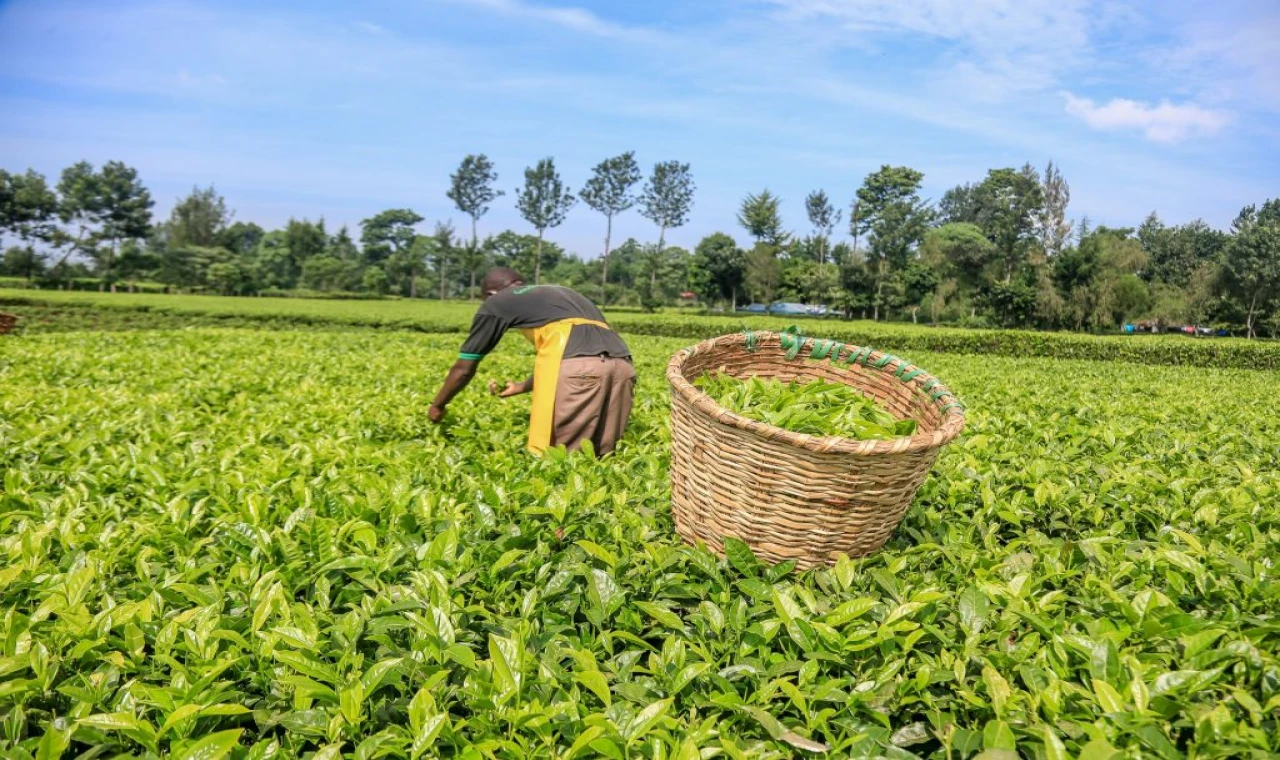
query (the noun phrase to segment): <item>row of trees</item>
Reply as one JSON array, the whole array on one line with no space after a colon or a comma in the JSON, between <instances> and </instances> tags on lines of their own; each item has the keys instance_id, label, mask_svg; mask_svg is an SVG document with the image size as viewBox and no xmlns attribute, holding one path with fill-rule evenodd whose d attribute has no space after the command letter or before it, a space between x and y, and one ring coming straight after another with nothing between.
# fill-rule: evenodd
<instances>
[{"instance_id":1,"label":"row of trees","mask_svg":"<svg viewBox=\"0 0 1280 760\"><path fill-rule=\"evenodd\" d=\"M601 161L576 194L564 183L550 157L527 169L513 200L534 234L506 230L481 238L479 223L502 193L493 163L484 155L468 155L451 176L447 196L470 221L470 236L460 236L447 220L424 232L425 218L409 208L390 208L362 221L358 231L327 229L323 220L290 220L282 229L268 230L237 220L215 188L198 188L177 203L167 219L152 224L150 195L133 169L117 161L95 168L84 161L64 170L55 186L33 170L20 175L0 171L0 235L17 239L0 260L0 273L55 284L73 277L95 277L103 289L152 281L174 288L238 295L300 289L446 298L476 295L476 279L489 266L506 265L590 292L608 303L632 303L651 308L694 292L707 303L797 301L828 306L849 315L961 324L1104 330L1131 319L1240 326L1246 334L1280 329L1280 199L1244 208L1227 234L1198 221L1168 227L1154 213L1138 228L1095 227L1068 219L1070 188L1056 166L991 169L982 180L949 189L935 205L919 195L924 174L909 167L884 166L868 175L843 209L821 189L805 197L808 231L797 235L783 223L780 198L767 189L744 197L736 220L751 240L744 247L723 231L708 235L691 251L666 244L666 233L685 224L693 204L694 184L688 163L659 162L645 179L632 152ZM569 254L545 236L562 223L579 199L605 218L603 251L590 259ZM656 243L629 240L613 248L613 221L633 208L657 227Z\"/></svg>"}]
</instances>

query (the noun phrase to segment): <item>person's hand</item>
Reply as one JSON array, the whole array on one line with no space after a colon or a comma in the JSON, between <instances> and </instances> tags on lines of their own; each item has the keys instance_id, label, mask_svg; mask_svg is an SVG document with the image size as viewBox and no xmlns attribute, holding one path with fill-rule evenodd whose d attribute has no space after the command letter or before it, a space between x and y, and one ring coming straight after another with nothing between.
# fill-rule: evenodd
<instances>
[{"instance_id":1,"label":"person's hand","mask_svg":"<svg viewBox=\"0 0 1280 760\"><path fill-rule=\"evenodd\" d=\"M496 381L491 380L489 383L489 389L492 394L503 398L518 395L524 392L523 384L515 381L507 381L505 387L500 387Z\"/></svg>"},{"instance_id":2,"label":"person's hand","mask_svg":"<svg viewBox=\"0 0 1280 760\"><path fill-rule=\"evenodd\" d=\"M445 414L445 408L433 404L429 406L427 415L429 420L433 423L438 424L443 421Z\"/></svg>"}]
</instances>

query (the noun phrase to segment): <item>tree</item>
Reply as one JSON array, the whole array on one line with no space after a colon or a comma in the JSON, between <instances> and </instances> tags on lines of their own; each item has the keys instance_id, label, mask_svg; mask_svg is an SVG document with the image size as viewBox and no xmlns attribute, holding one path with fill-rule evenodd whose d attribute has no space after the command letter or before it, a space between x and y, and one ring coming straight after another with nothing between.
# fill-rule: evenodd
<instances>
[{"instance_id":1,"label":"tree","mask_svg":"<svg viewBox=\"0 0 1280 760\"><path fill-rule=\"evenodd\" d=\"M639 201L641 215L660 227L658 246L660 250L665 243L665 231L685 225L692 207L695 188L689 165L674 160L655 164L653 172L642 191Z\"/></svg>"},{"instance_id":2,"label":"tree","mask_svg":"<svg viewBox=\"0 0 1280 760\"><path fill-rule=\"evenodd\" d=\"M759 195L753 193L746 196L742 202L737 217L738 221L758 243L764 242L775 248L782 246L786 241L787 235L783 230L779 212L780 199L765 188Z\"/></svg>"},{"instance_id":3,"label":"tree","mask_svg":"<svg viewBox=\"0 0 1280 760\"><path fill-rule=\"evenodd\" d=\"M104 207L100 176L88 162L81 161L63 170L56 189L60 198L59 215L63 223L75 227L75 235L67 236L68 250L52 269L56 271L62 268L69 258L78 253L87 255L96 246Z\"/></svg>"},{"instance_id":4,"label":"tree","mask_svg":"<svg viewBox=\"0 0 1280 760\"><path fill-rule=\"evenodd\" d=\"M1052 260L1052 278L1063 296L1065 312L1074 329L1114 327L1119 318L1117 306L1117 289L1130 287L1118 284L1122 280L1141 271L1147 265L1147 257L1137 239L1132 236L1133 229L1100 227L1090 230L1082 224L1082 233L1077 245L1066 249ZM1127 295L1134 294L1131 288Z\"/></svg>"},{"instance_id":5,"label":"tree","mask_svg":"<svg viewBox=\"0 0 1280 760\"><path fill-rule=\"evenodd\" d=\"M879 319L879 308L883 301L883 290L889 273L905 267L911 253L924 237L933 216L926 203L920 199L918 193L923 177L922 173L908 167L895 167L884 165L878 170L868 175L859 189L850 218L851 233L856 237L859 233L869 233L870 253L874 263L875 294L873 300L874 318Z\"/></svg>"},{"instance_id":6,"label":"tree","mask_svg":"<svg viewBox=\"0 0 1280 760\"><path fill-rule=\"evenodd\" d=\"M364 291L380 295L385 295L388 285L388 278L384 269L380 266L372 265L365 268L361 280L361 285Z\"/></svg>"},{"instance_id":7,"label":"tree","mask_svg":"<svg viewBox=\"0 0 1280 760\"><path fill-rule=\"evenodd\" d=\"M343 225L336 234L331 237L326 249L326 254L350 265L358 265L361 261L361 253L355 242L351 237L347 226Z\"/></svg>"},{"instance_id":8,"label":"tree","mask_svg":"<svg viewBox=\"0 0 1280 760\"><path fill-rule=\"evenodd\" d=\"M746 272L746 256L729 234L714 233L701 240L695 249L690 265L690 284L693 290L706 300L728 300L735 309L737 295L744 287Z\"/></svg>"},{"instance_id":9,"label":"tree","mask_svg":"<svg viewBox=\"0 0 1280 760\"><path fill-rule=\"evenodd\" d=\"M976 196L976 185L966 183L952 188L944 193L938 205L940 219L944 224L965 223L977 224L979 219L978 206Z\"/></svg>"},{"instance_id":10,"label":"tree","mask_svg":"<svg viewBox=\"0 0 1280 760\"><path fill-rule=\"evenodd\" d=\"M198 246L213 247L222 243L221 235L228 226L232 215L226 207L225 199L216 192L212 185L207 188L194 187L190 194L177 202L171 212L167 223L169 244L175 246Z\"/></svg>"},{"instance_id":11,"label":"tree","mask_svg":"<svg viewBox=\"0 0 1280 760\"><path fill-rule=\"evenodd\" d=\"M115 265L115 270L121 279L129 282L129 289L132 293L138 280L144 278L152 278L160 268L162 262L156 251L137 240L129 240L122 244Z\"/></svg>"},{"instance_id":12,"label":"tree","mask_svg":"<svg viewBox=\"0 0 1280 760\"><path fill-rule=\"evenodd\" d=\"M489 247L487 243L480 245L469 245L456 252L456 261L461 270L466 276L468 283L468 299L474 299L477 295L476 279L488 268L490 257Z\"/></svg>"},{"instance_id":13,"label":"tree","mask_svg":"<svg viewBox=\"0 0 1280 760\"><path fill-rule=\"evenodd\" d=\"M1150 281L1167 283L1181 287L1186 287L1194 270L1203 262L1220 260L1229 238L1223 233L1210 227L1200 219L1175 227L1165 226L1153 211L1138 229L1138 239L1150 258L1150 265L1144 273L1144 278Z\"/></svg>"},{"instance_id":14,"label":"tree","mask_svg":"<svg viewBox=\"0 0 1280 760\"><path fill-rule=\"evenodd\" d=\"M1070 237L1072 226L1065 213L1070 201L1070 188L1057 167L1050 161L1045 170L1041 183L1041 194L1043 202L1035 215L1035 230L1043 251L1050 257L1058 255L1065 247Z\"/></svg>"},{"instance_id":15,"label":"tree","mask_svg":"<svg viewBox=\"0 0 1280 760\"><path fill-rule=\"evenodd\" d=\"M58 230L56 224L58 209L58 199L43 175L29 169L25 174L10 174L0 169L0 234L13 234L23 241L23 251L21 255L13 254L12 249L6 253L6 260L13 274L26 277L29 282L43 269L44 256L34 249L33 242L49 244L57 242ZM11 269L20 262L22 266L18 269Z\"/></svg>"},{"instance_id":16,"label":"tree","mask_svg":"<svg viewBox=\"0 0 1280 760\"><path fill-rule=\"evenodd\" d=\"M417 236L414 227L425 219L411 209L387 209L361 222L362 233L361 238L366 264L382 265L384 273L390 275L389 269L400 269L407 273L409 281L409 293L411 298L416 298L416 276L419 268L410 259L410 250Z\"/></svg>"},{"instance_id":17,"label":"tree","mask_svg":"<svg viewBox=\"0 0 1280 760\"><path fill-rule=\"evenodd\" d=\"M1010 168L989 170L987 177L973 192L978 214L977 224L996 246L1003 265L1000 275L1003 283L1010 283L1016 271L1026 263L1030 244L1036 240L1036 220L1044 203L1038 172L1028 165L1020 171Z\"/></svg>"},{"instance_id":18,"label":"tree","mask_svg":"<svg viewBox=\"0 0 1280 760\"><path fill-rule=\"evenodd\" d=\"M447 274L450 261L454 258L457 246L454 241L455 230L450 222L437 222L428 247L429 255L433 258L439 279L439 297L441 301L446 299L446 292Z\"/></svg>"},{"instance_id":19,"label":"tree","mask_svg":"<svg viewBox=\"0 0 1280 760\"><path fill-rule=\"evenodd\" d=\"M989 279L987 273L996 260L996 247L975 224L967 223L948 223L928 231L921 246L921 259L937 271L943 292L934 296L945 299L958 294L961 298L971 299ZM940 310L942 306L935 301L933 308ZM947 282L953 282L951 286L943 286Z\"/></svg>"},{"instance_id":20,"label":"tree","mask_svg":"<svg viewBox=\"0 0 1280 760\"><path fill-rule=\"evenodd\" d=\"M535 257L552 270L558 265L564 255L563 250L551 241L541 243L536 236L521 234L507 230L486 240L484 247L495 266L510 266L523 274L533 270Z\"/></svg>"},{"instance_id":21,"label":"tree","mask_svg":"<svg viewBox=\"0 0 1280 760\"><path fill-rule=\"evenodd\" d=\"M761 241L756 244L747 256L746 279L746 286L754 301L762 303L768 308L772 303L781 283L783 273L781 263L778 259L776 248L769 243Z\"/></svg>"},{"instance_id":22,"label":"tree","mask_svg":"<svg viewBox=\"0 0 1280 760\"><path fill-rule=\"evenodd\" d=\"M535 284L540 283L541 269L541 251L545 230L561 225L576 200L568 188L564 185L554 165L554 160L549 157L540 160L534 167L525 169L525 186L517 191L517 207L524 219L534 226L538 233L538 246L534 258L534 274Z\"/></svg>"},{"instance_id":23,"label":"tree","mask_svg":"<svg viewBox=\"0 0 1280 760\"><path fill-rule=\"evenodd\" d=\"M478 220L489 210L489 204L498 197L503 196L503 191L493 188L498 176L491 161L483 154L466 156L461 163L457 172L450 176L450 188L446 194L460 211L471 217L471 239L469 260L474 260L479 248L477 229ZM474 284L475 268L470 270L472 275L471 290L474 291Z\"/></svg>"},{"instance_id":24,"label":"tree","mask_svg":"<svg viewBox=\"0 0 1280 760\"><path fill-rule=\"evenodd\" d=\"M217 236L216 244L241 256L246 257L253 253L265 235L266 231L255 223L236 222L222 229Z\"/></svg>"},{"instance_id":25,"label":"tree","mask_svg":"<svg viewBox=\"0 0 1280 760\"><path fill-rule=\"evenodd\" d=\"M329 238L326 232L323 217L315 223L305 219L301 220L290 218L285 229L286 244L290 251L294 260L299 267L306 261L311 258L323 255L328 247Z\"/></svg>"},{"instance_id":26,"label":"tree","mask_svg":"<svg viewBox=\"0 0 1280 760\"><path fill-rule=\"evenodd\" d=\"M791 259L783 269L783 281L791 293L801 302L813 305L829 305L839 297L840 281L840 269L835 264L818 262L805 259Z\"/></svg>"},{"instance_id":27,"label":"tree","mask_svg":"<svg viewBox=\"0 0 1280 760\"><path fill-rule=\"evenodd\" d=\"M904 268L894 273L891 291L890 305L910 312L913 323L918 322L918 311L924 305L927 298L936 292L940 281L938 271L920 259L914 259Z\"/></svg>"},{"instance_id":28,"label":"tree","mask_svg":"<svg viewBox=\"0 0 1280 760\"><path fill-rule=\"evenodd\" d=\"M637 202L631 188L641 180L641 172L631 150L620 155L605 160L594 167L592 176L585 184L580 194L583 201L594 210L606 216L607 224L604 251L602 259L601 288L607 286L612 225L615 216L631 208Z\"/></svg>"},{"instance_id":29,"label":"tree","mask_svg":"<svg viewBox=\"0 0 1280 760\"><path fill-rule=\"evenodd\" d=\"M810 193L805 199L806 211L809 219L814 229L814 233L819 242L819 264L825 264L827 260L827 254L830 238L835 228L841 222L842 212L834 208L824 190L819 189Z\"/></svg>"},{"instance_id":30,"label":"tree","mask_svg":"<svg viewBox=\"0 0 1280 760\"><path fill-rule=\"evenodd\" d=\"M145 238L151 226L151 209L154 204L149 192L142 184L136 170L118 161L110 161L104 164L100 173L98 185L100 191L99 208L103 237L110 242L110 247L104 250L101 275L106 282L112 279L112 264L120 242ZM111 287L114 292L115 287L113 281Z\"/></svg>"},{"instance_id":31,"label":"tree","mask_svg":"<svg viewBox=\"0 0 1280 760\"><path fill-rule=\"evenodd\" d=\"M1226 248L1224 262L1227 288L1230 294L1238 299L1245 312L1247 336L1252 339L1256 336L1257 321L1280 296L1280 198L1267 200L1259 207L1252 205L1246 206L1232 223L1233 236Z\"/></svg>"}]
</instances>

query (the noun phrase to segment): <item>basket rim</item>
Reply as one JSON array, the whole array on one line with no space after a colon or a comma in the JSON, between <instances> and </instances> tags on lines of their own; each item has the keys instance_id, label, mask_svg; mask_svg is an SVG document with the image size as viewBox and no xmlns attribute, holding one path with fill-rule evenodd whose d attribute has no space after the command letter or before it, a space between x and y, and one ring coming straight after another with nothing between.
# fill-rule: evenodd
<instances>
[{"instance_id":1,"label":"basket rim","mask_svg":"<svg viewBox=\"0 0 1280 760\"><path fill-rule=\"evenodd\" d=\"M672 390L704 415L720 423L755 434L763 438L779 441L814 452L863 456L915 453L941 448L956 438L964 428L965 418L963 407L955 406L945 411L942 423L935 431L919 433L909 437L885 440L857 440L834 436L818 436L790 431L764 422L744 417L723 407L708 395L697 388L683 374L685 360L699 352L726 347L745 346L748 337L743 333L733 333L706 339L676 352L669 360L666 375ZM904 384L917 384L917 389L923 392L923 384L930 380L936 381L932 388L951 393L939 379L922 370ZM868 369L891 373L904 366L918 367L899 357L894 357L897 361L878 367L863 365ZM756 340L773 339L780 341L781 333L765 331L753 331ZM872 348L867 360L880 359L890 355ZM811 344L814 338L803 335L801 348ZM847 348L855 351L869 347L845 344Z\"/></svg>"}]
</instances>

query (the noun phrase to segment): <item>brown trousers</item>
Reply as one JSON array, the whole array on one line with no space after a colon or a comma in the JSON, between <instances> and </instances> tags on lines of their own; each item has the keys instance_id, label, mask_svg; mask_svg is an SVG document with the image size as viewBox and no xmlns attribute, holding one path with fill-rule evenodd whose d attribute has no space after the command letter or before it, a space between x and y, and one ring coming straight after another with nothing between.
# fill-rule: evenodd
<instances>
[{"instance_id":1,"label":"brown trousers","mask_svg":"<svg viewBox=\"0 0 1280 760\"><path fill-rule=\"evenodd\" d=\"M560 366L554 409L553 445L564 445L569 450L577 450L583 440L591 440L597 455L603 455L612 452L625 431L632 407L637 376L630 360L601 356L564 358Z\"/></svg>"}]
</instances>

